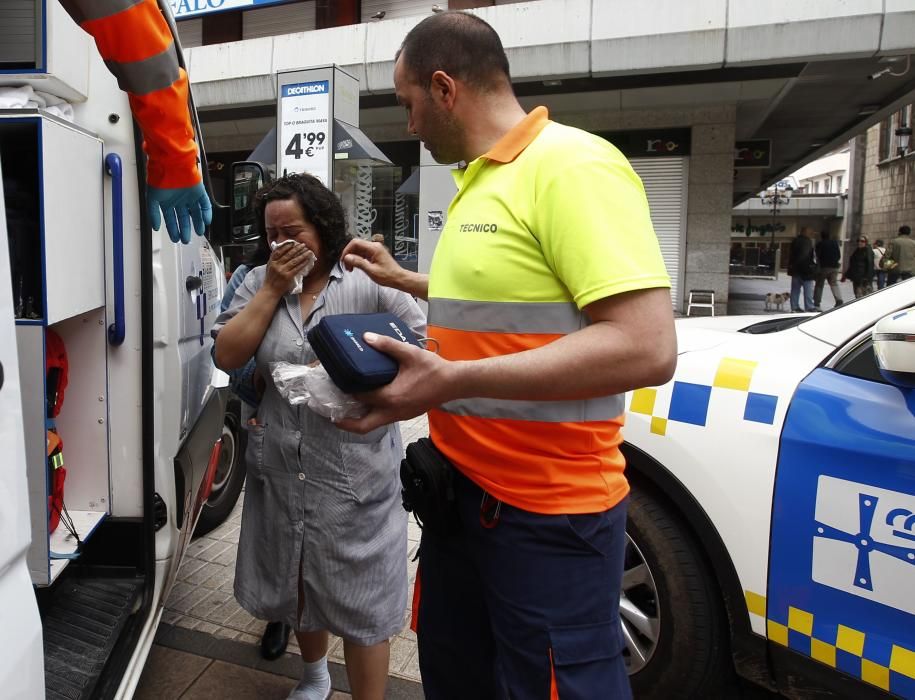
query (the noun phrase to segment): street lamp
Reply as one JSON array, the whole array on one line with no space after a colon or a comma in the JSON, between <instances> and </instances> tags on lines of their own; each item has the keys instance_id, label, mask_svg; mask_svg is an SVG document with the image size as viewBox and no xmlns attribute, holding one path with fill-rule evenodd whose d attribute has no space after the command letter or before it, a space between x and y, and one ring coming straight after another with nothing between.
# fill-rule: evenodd
<instances>
[{"instance_id":1,"label":"street lamp","mask_svg":"<svg viewBox=\"0 0 915 700\"><path fill-rule=\"evenodd\" d=\"M772 216L772 227L770 249L773 261L773 274L776 272L774 268L775 262L775 242L776 220L779 213L779 208L788 204L790 201L793 190L786 181L780 181L760 196L760 200L763 206L771 208Z\"/></svg>"},{"instance_id":2,"label":"street lamp","mask_svg":"<svg viewBox=\"0 0 915 700\"><path fill-rule=\"evenodd\" d=\"M895 130L896 143L897 147L897 155L901 157L905 155L908 151L910 141L912 134L912 128L908 126L904 125L899 127Z\"/></svg>"}]
</instances>

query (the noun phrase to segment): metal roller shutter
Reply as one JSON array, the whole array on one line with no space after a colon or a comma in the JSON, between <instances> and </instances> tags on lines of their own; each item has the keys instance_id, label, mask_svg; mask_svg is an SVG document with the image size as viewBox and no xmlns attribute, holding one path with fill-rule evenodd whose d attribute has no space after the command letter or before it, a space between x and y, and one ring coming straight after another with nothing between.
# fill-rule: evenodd
<instances>
[{"instance_id":1,"label":"metal roller shutter","mask_svg":"<svg viewBox=\"0 0 915 700\"><path fill-rule=\"evenodd\" d=\"M40 23L34 0L4 0L0 9L0 63L23 64L28 68L33 68L38 60L38 48L36 42L36 26Z\"/></svg>"},{"instance_id":2,"label":"metal roller shutter","mask_svg":"<svg viewBox=\"0 0 915 700\"><path fill-rule=\"evenodd\" d=\"M309 0L305 2L297 2L243 12L243 39L280 35L308 31L316 30L316 0Z\"/></svg>"},{"instance_id":3,"label":"metal roller shutter","mask_svg":"<svg viewBox=\"0 0 915 700\"><path fill-rule=\"evenodd\" d=\"M682 294L686 223L687 181L688 158L680 158L635 158L630 160L634 169L642 180L649 203L652 222L672 284L671 291L672 302L675 309L680 309Z\"/></svg>"},{"instance_id":4,"label":"metal roller shutter","mask_svg":"<svg viewBox=\"0 0 915 700\"><path fill-rule=\"evenodd\" d=\"M432 14L432 7L436 4L444 9L448 7L448 0L361 0L361 16L362 22L370 22L373 15L381 11L385 12L385 20L402 17Z\"/></svg>"},{"instance_id":5,"label":"metal roller shutter","mask_svg":"<svg viewBox=\"0 0 915 700\"><path fill-rule=\"evenodd\" d=\"M180 42L183 49L202 46L202 18L184 20L176 23Z\"/></svg>"}]
</instances>

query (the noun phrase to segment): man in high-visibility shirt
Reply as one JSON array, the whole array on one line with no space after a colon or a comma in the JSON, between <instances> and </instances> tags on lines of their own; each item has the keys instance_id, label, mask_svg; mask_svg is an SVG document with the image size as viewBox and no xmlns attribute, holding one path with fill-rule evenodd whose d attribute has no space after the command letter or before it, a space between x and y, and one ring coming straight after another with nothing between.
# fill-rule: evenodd
<instances>
[{"instance_id":1,"label":"man in high-visibility shirt","mask_svg":"<svg viewBox=\"0 0 915 700\"><path fill-rule=\"evenodd\" d=\"M341 421L338 426L358 432L428 412L431 439L454 466L460 531L446 536L424 529L420 549L417 633L423 687L427 698L496 698L561 698L565 700L630 697L618 610L623 563L628 485L619 448L626 390L665 383L672 375L677 357L668 277L652 227L643 186L624 157L609 143L591 134L550 121L544 107L525 113L512 92L507 59L496 31L474 15L452 12L429 17L408 33L396 60L394 78L397 99L407 110L409 126L439 163L467 163L455 172L458 186L428 277L402 270L379 244L355 240L343 252L345 265L360 268L377 281L429 299L428 335L438 341L438 355L367 333L364 341L398 359L400 370L392 385L361 397L372 407L365 419Z\"/></svg>"},{"instance_id":2,"label":"man in high-visibility shirt","mask_svg":"<svg viewBox=\"0 0 915 700\"><path fill-rule=\"evenodd\" d=\"M203 235L212 218L211 206L198 165L198 155L188 104L189 83L187 73L180 67L172 33L155 0L60 0L63 6L78 25L93 37L101 56L123 90L128 93L131 110L144 135L144 149L147 154L147 208L152 228L159 229L164 218L168 235L173 242L189 243L192 225L198 235Z\"/></svg>"}]
</instances>

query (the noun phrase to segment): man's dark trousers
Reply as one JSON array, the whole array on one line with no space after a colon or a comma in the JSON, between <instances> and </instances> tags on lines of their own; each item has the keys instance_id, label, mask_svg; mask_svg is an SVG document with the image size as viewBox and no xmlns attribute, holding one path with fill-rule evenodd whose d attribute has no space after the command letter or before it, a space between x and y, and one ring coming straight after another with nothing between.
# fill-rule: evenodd
<instances>
[{"instance_id":1,"label":"man's dark trousers","mask_svg":"<svg viewBox=\"0 0 915 700\"><path fill-rule=\"evenodd\" d=\"M430 700L509 698L513 700L550 700L553 683L559 700L630 699L631 692L621 651L623 647L618 608L625 546L626 500L604 513L578 515L541 515L502 504L497 517L481 523L482 490L456 471L456 486L461 528L460 534L443 537L424 530L420 548L420 597L417 626L420 669L426 698Z\"/></svg>"}]
</instances>

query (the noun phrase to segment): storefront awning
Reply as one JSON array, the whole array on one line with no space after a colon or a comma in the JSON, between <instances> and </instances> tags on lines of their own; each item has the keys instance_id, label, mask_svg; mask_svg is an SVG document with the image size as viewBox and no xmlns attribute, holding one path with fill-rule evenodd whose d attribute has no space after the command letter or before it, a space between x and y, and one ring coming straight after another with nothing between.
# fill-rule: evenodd
<instances>
[{"instance_id":1,"label":"storefront awning","mask_svg":"<svg viewBox=\"0 0 915 700\"><path fill-rule=\"evenodd\" d=\"M357 127L335 119L333 132L334 160L345 160L359 164L388 165L393 164L376 145ZM247 160L261 163L265 165L275 165L276 159L276 128L272 127L269 131L248 156Z\"/></svg>"},{"instance_id":2,"label":"storefront awning","mask_svg":"<svg viewBox=\"0 0 915 700\"><path fill-rule=\"evenodd\" d=\"M333 141L334 145L334 160L342 160L355 161L360 164L371 165L392 165L390 159L357 127L334 119Z\"/></svg>"},{"instance_id":3,"label":"storefront awning","mask_svg":"<svg viewBox=\"0 0 915 700\"><path fill-rule=\"evenodd\" d=\"M261 163L265 165L271 165L275 166L276 160L276 128L272 127L258 144L252 152L247 156L247 160Z\"/></svg>"},{"instance_id":4,"label":"storefront awning","mask_svg":"<svg viewBox=\"0 0 915 700\"><path fill-rule=\"evenodd\" d=\"M405 195L409 194L414 195L418 195L420 186L420 169L418 168L396 189L396 194Z\"/></svg>"}]
</instances>

